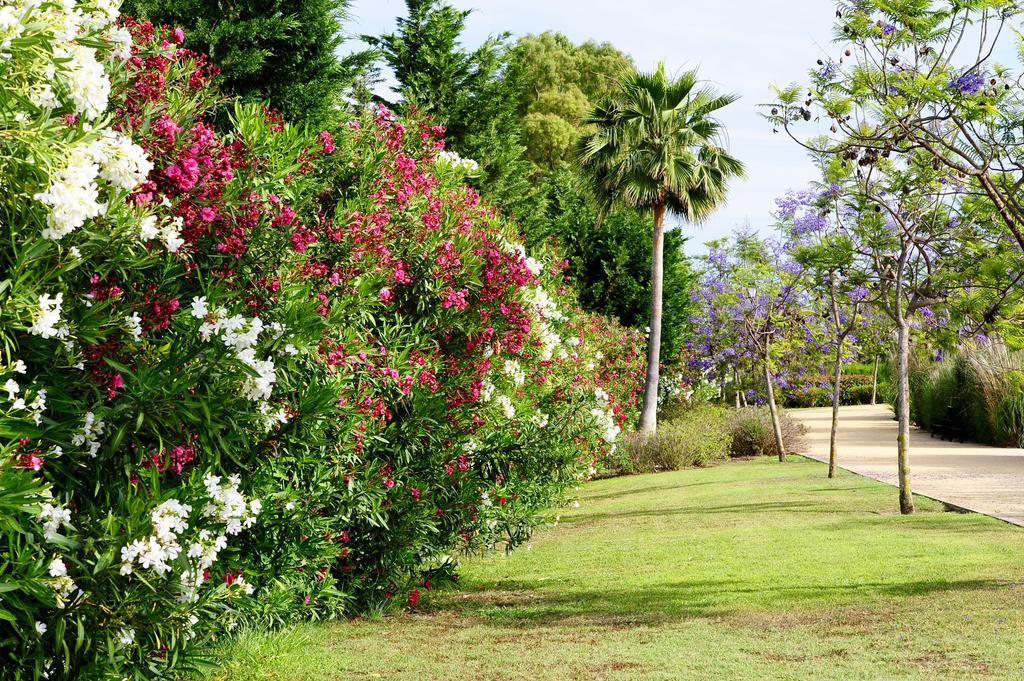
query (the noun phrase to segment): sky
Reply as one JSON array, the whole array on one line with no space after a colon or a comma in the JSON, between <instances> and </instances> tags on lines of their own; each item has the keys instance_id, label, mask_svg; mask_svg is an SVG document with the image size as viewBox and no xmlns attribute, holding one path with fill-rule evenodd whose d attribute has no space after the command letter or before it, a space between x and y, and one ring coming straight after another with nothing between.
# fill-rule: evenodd
<instances>
[{"instance_id":1,"label":"sky","mask_svg":"<svg viewBox=\"0 0 1024 681\"><path fill-rule=\"evenodd\" d=\"M507 31L515 36L559 30L576 43L588 40L607 41L631 56L639 68L649 70L662 60L670 70L698 69L700 76L725 91L740 95L739 101L723 110L721 117L728 130L728 148L747 165L747 177L733 186L727 203L703 225L679 225L690 238L686 249L692 254L705 253L704 242L725 236L740 226L770 233L775 199L790 189L801 189L816 177L805 151L781 133L773 134L771 125L759 117L757 105L771 101L771 85L784 86L796 81L807 82L806 74L820 56L840 51L830 43L835 7L829 0L448 0L456 7L474 10L468 19L464 45L473 49L488 36ZM346 33L378 35L393 30L396 16L406 13L403 0L353 0ZM359 47L355 40L347 45Z\"/></svg>"}]
</instances>

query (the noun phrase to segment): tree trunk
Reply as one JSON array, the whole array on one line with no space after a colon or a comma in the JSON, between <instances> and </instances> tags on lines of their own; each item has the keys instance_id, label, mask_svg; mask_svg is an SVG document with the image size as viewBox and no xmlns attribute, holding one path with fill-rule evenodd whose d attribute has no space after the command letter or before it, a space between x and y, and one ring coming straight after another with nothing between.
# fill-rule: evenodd
<instances>
[{"instance_id":1,"label":"tree trunk","mask_svg":"<svg viewBox=\"0 0 1024 681\"><path fill-rule=\"evenodd\" d=\"M898 351L897 368L898 378L897 405L898 433L898 470L900 510L902 514L912 514L914 510L910 479L909 450L910 421L909 410L910 405L909 384L909 360L910 356L909 341L910 332L909 323L905 320L898 322Z\"/></svg>"},{"instance_id":2,"label":"tree trunk","mask_svg":"<svg viewBox=\"0 0 1024 681\"><path fill-rule=\"evenodd\" d=\"M643 404L640 420L640 433L645 434L654 434L657 426L658 388L660 372L660 351L662 318L664 235L665 203L660 203L655 206L651 277L651 289L650 330L648 342L648 363Z\"/></svg>"},{"instance_id":3,"label":"tree trunk","mask_svg":"<svg viewBox=\"0 0 1024 681\"><path fill-rule=\"evenodd\" d=\"M764 357L764 375L766 382L766 387L767 397L778 454L780 462L784 462L786 454L783 439L780 419L774 396L773 379L768 358Z\"/></svg>"},{"instance_id":4,"label":"tree trunk","mask_svg":"<svg viewBox=\"0 0 1024 681\"><path fill-rule=\"evenodd\" d=\"M837 437L841 389L842 369L842 340L837 347L835 359L832 404L832 417L830 439L830 446L828 476L830 478L834 478L836 474L837 462Z\"/></svg>"},{"instance_id":5,"label":"tree trunk","mask_svg":"<svg viewBox=\"0 0 1024 681\"><path fill-rule=\"evenodd\" d=\"M870 405L876 405L877 401L878 372L879 366L879 356L875 355L874 359L873 378L871 400Z\"/></svg>"}]
</instances>

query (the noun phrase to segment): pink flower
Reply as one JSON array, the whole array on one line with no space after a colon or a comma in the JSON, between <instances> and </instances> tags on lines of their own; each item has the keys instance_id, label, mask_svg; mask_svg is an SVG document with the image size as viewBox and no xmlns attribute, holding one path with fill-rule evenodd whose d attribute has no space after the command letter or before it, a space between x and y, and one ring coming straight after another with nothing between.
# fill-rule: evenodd
<instances>
[{"instance_id":1,"label":"pink flower","mask_svg":"<svg viewBox=\"0 0 1024 681\"><path fill-rule=\"evenodd\" d=\"M384 480L384 485L387 489L391 489L393 488L395 484L394 480L389 478Z\"/></svg>"},{"instance_id":2,"label":"pink flower","mask_svg":"<svg viewBox=\"0 0 1024 681\"><path fill-rule=\"evenodd\" d=\"M185 35L183 31L180 27L173 28L172 35L175 43L179 44L179 45L183 43L185 39Z\"/></svg>"},{"instance_id":3,"label":"pink flower","mask_svg":"<svg viewBox=\"0 0 1024 681\"><path fill-rule=\"evenodd\" d=\"M33 453L24 454L19 457L17 467L26 469L30 469L34 471L39 471L42 467L44 463L43 459Z\"/></svg>"},{"instance_id":4,"label":"pink flower","mask_svg":"<svg viewBox=\"0 0 1024 681\"><path fill-rule=\"evenodd\" d=\"M323 154L331 154L335 149L334 139L330 132L324 131L319 134L319 139L322 145Z\"/></svg>"},{"instance_id":5,"label":"pink flower","mask_svg":"<svg viewBox=\"0 0 1024 681\"><path fill-rule=\"evenodd\" d=\"M414 500L419 501L421 496L421 493L419 489L413 486L410 490L411 496L412 496Z\"/></svg>"},{"instance_id":6,"label":"pink flower","mask_svg":"<svg viewBox=\"0 0 1024 681\"><path fill-rule=\"evenodd\" d=\"M441 306L446 309L453 307L460 311L467 309L469 304L466 299L469 290L463 289L456 291L452 289L447 289L441 293L442 302Z\"/></svg>"},{"instance_id":7,"label":"pink flower","mask_svg":"<svg viewBox=\"0 0 1024 681\"><path fill-rule=\"evenodd\" d=\"M381 289L378 295L379 301L387 303L393 301L393 291L389 288L386 287Z\"/></svg>"}]
</instances>

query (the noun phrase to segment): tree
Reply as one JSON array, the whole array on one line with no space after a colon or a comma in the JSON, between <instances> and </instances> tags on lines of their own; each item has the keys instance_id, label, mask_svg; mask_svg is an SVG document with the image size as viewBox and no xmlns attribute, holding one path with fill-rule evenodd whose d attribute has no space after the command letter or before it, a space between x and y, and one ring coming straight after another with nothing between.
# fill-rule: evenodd
<instances>
[{"instance_id":1,"label":"tree","mask_svg":"<svg viewBox=\"0 0 1024 681\"><path fill-rule=\"evenodd\" d=\"M1024 7L1014 0L952 0L893 2L882 0L844 0L837 3L835 41L842 51L836 58L819 59L804 100L804 89L796 86L778 91L778 102L769 106L769 119L807 147L856 160L923 154L938 168L967 182L991 203L1008 239L1024 252L1024 132L1019 124L1024 112L1024 87L998 60L1024 13ZM831 136L804 142L795 135L799 125L823 117L831 124Z\"/></svg>"},{"instance_id":2,"label":"tree","mask_svg":"<svg viewBox=\"0 0 1024 681\"><path fill-rule=\"evenodd\" d=\"M699 223L724 201L730 179L743 175L743 165L721 146L722 127L713 114L737 99L731 95L722 95L699 83L696 72L687 72L676 78L670 77L662 63L653 73L629 72L620 79L614 95L593 109L584 122L594 128L580 139L577 152L580 165L605 211L617 201L653 213L650 326L647 373L640 430L648 435L656 431L663 295L664 255L664 220L667 211L680 216L691 223Z\"/></svg>"},{"instance_id":3,"label":"tree","mask_svg":"<svg viewBox=\"0 0 1024 681\"><path fill-rule=\"evenodd\" d=\"M341 28L350 4L350 0L254 0L242 3L226 3L219 0L124 0L122 11L154 22L183 28L186 47L208 54L222 72L222 85L229 92L245 99L267 101L271 107L293 122L304 122L323 127L337 117L345 90L355 84L372 59L372 52L361 51L339 58L337 51L342 42Z\"/></svg>"},{"instance_id":4,"label":"tree","mask_svg":"<svg viewBox=\"0 0 1024 681\"><path fill-rule=\"evenodd\" d=\"M860 325L862 309L870 295L866 274L861 271L853 243L841 220L846 207L841 204L837 187L823 190L817 189L790 194L778 202L778 217L790 240L789 248L795 259L807 268L809 293L820 318L824 320L826 341L832 352L831 421L828 478L835 477L837 469L837 441L843 370L843 366L855 347L855 332Z\"/></svg>"},{"instance_id":5,"label":"tree","mask_svg":"<svg viewBox=\"0 0 1024 681\"><path fill-rule=\"evenodd\" d=\"M983 228L987 221L982 205L964 200L964 186L954 182L934 167L925 154L918 153L897 163L883 158L854 170L838 159L827 160L826 177L835 183L840 204L836 214L843 220L841 227L850 237L855 251L863 260L877 291L876 304L895 323L897 339L896 360L896 410L899 427L897 446L900 510L905 514L913 513L909 458L910 410L909 378L912 328L916 317L946 304L957 289L968 290L989 246Z\"/></svg>"},{"instance_id":6,"label":"tree","mask_svg":"<svg viewBox=\"0 0 1024 681\"><path fill-rule=\"evenodd\" d=\"M518 110L528 157L541 173L549 173L571 161L576 141L583 129L582 120L595 103L613 94L617 78L634 67L630 58L610 44L590 42L575 45L561 33L546 32L539 35L528 35L519 39L511 51L508 77L514 81L519 95Z\"/></svg>"}]
</instances>

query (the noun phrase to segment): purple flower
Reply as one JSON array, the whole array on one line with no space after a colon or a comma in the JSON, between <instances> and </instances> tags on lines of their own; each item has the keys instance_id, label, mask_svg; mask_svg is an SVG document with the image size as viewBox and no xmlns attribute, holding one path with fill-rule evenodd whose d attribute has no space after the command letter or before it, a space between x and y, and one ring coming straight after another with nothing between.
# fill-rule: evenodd
<instances>
[{"instance_id":1,"label":"purple flower","mask_svg":"<svg viewBox=\"0 0 1024 681\"><path fill-rule=\"evenodd\" d=\"M985 79L983 75L977 72L972 71L963 74L949 83L948 87L958 91L964 95L974 95L984 87Z\"/></svg>"},{"instance_id":2,"label":"purple flower","mask_svg":"<svg viewBox=\"0 0 1024 681\"><path fill-rule=\"evenodd\" d=\"M863 286L858 286L851 290L849 296L851 301L855 303L860 303L867 299L869 292L867 288Z\"/></svg>"},{"instance_id":3,"label":"purple flower","mask_svg":"<svg viewBox=\"0 0 1024 681\"><path fill-rule=\"evenodd\" d=\"M888 36L892 34L892 33L896 31L896 26L892 24L887 23L883 26L882 31L883 35Z\"/></svg>"}]
</instances>

